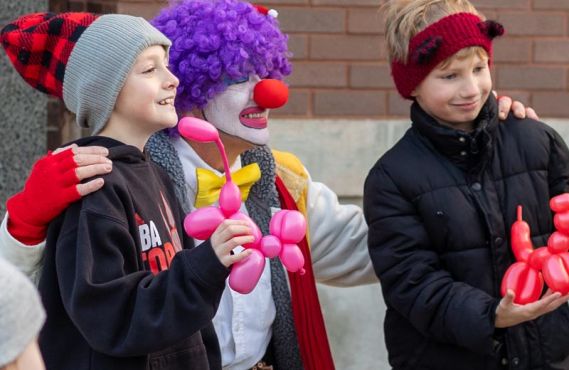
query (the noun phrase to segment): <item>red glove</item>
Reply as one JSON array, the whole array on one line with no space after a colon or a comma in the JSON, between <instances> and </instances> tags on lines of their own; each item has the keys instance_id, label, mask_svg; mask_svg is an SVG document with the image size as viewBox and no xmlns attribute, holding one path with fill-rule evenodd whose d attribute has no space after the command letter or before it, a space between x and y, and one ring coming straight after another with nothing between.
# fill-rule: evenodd
<instances>
[{"instance_id":1,"label":"red glove","mask_svg":"<svg viewBox=\"0 0 569 370\"><path fill-rule=\"evenodd\" d=\"M68 149L54 155L50 152L36 162L27 180L23 190L7 200L7 209L9 214L8 223L8 231L15 239L27 245L37 244L45 239L48 224L72 203L78 200L80 196L76 186L79 182L75 169L77 168L72 150Z\"/></svg>"}]
</instances>

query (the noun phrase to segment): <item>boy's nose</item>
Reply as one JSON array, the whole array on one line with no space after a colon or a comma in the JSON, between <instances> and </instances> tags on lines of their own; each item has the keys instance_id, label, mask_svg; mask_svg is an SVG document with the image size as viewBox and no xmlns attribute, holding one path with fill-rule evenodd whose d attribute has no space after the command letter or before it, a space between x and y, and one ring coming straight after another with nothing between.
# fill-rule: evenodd
<instances>
[{"instance_id":1,"label":"boy's nose","mask_svg":"<svg viewBox=\"0 0 569 370\"><path fill-rule=\"evenodd\" d=\"M179 86L179 80L171 71L167 70L167 77L165 83L167 89L176 88Z\"/></svg>"},{"instance_id":2,"label":"boy's nose","mask_svg":"<svg viewBox=\"0 0 569 370\"><path fill-rule=\"evenodd\" d=\"M478 95L480 93L480 89L478 81L475 76L470 76L472 77L467 78L462 89L462 94L460 94L464 97L470 97Z\"/></svg>"}]
</instances>

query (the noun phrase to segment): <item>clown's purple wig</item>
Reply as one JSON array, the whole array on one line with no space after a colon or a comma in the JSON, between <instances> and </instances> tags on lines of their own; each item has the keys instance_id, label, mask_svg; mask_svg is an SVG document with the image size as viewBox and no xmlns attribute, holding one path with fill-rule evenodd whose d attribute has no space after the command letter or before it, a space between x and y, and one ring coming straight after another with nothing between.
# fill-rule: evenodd
<instances>
[{"instance_id":1,"label":"clown's purple wig","mask_svg":"<svg viewBox=\"0 0 569 370\"><path fill-rule=\"evenodd\" d=\"M188 112L195 108L203 108L207 102L226 89L228 81L242 79L254 73L261 78L281 79L291 73L287 43L288 37L282 33L278 27L278 22L271 16L262 14L249 3L238 0L180 0L172 2L170 6L162 10L151 23L171 40L173 44L170 50L170 64L172 72L181 80L177 92L176 107L179 112Z\"/></svg>"}]
</instances>

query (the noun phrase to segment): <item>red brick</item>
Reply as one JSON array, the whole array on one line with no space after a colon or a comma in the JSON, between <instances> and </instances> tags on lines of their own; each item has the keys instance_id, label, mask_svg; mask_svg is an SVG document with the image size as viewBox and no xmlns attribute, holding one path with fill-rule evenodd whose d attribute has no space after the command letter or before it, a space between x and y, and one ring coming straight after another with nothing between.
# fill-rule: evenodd
<instances>
[{"instance_id":1,"label":"red brick","mask_svg":"<svg viewBox=\"0 0 569 370\"><path fill-rule=\"evenodd\" d=\"M385 27L385 19L376 8L369 8L367 9L350 9L348 15L348 33L367 34L383 34Z\"/></svg>"},{"instance_id":2,"label":"red brick","mask_svg":"<svg viewBox=\"0 0 569 370\"><path fill-rule=\"evenodd\" d=\"M391 75L390 67L386 65L369 65L355 64L350 67L350 87L355 88L394 88L394 84Z\"/></svg>"},{"instance_id":3,"label":"red brick","mask_svg":"<svg viewBox=\"0 0 569 370\"><path fill-rule=\"evenodd\" d=\"M346 29L346 14L345 10L338 9L308 8L282 8L278 10L281 29L285 32L309 32L332 33L343 33Z\"/></svg>"},{"instance_id":4,"label":"red brick","mask_svg":"<svg viewBox=\"0 0 569 370\"><path fill-rule=\"evenodd\" d=\"M496 20L498 16L496 15L499 13L495 10L483 9L479 12L487 19L489 19Z\"/></svg>"},{"instance_id":5,"label":"red brick","mask_svg":"<svg viewBox=\"0 0 569 370\"><path fill-rule=\"evenodd\" d=\"M506 96L511 98L515 101L519 101L523 103L525 107L530 107L531 105L531 95L528 91L512 90L501 90L496 92L499 94L497 95L502 96Z\"/></svg>"},{"instance_id":6,"label":"red brick","mask_svg":"<svg viewBox=\"0 0 569 370\"><path fill-rule=\"evenodd\" d=\"M477 8L482 8L503 9L530 9L530 0L472 0L471 3Z\"/></svg>"},{"instance_id":7,"label":"red brick","mask_svg":"<svg viewBox=\"0 0 569 370\"><path fill-rule=\"evenodd\" d=\"M544 67L531 67L506 66L498 68L498 78L496 88L501 89L562 89L566 87L566 74L564 68Z\"/></svg>"},{"instance_id":8,"label":"red brick","mask_svg":"<svg viewBox=\"0 0 569 370\"><path fill-rule=\"evenodd\" d=\"M98 14L102 13L102 4L94 2L88 1L86 7L86 11L89 12L94 13L98 13Z\"/></svg>"},{"instance_id":9,"label":"red brick","mask_svg":"<svg viewBox=\"0 0 569 370\"><path fill-rule=\"evenodd\" d=\"M498 13L498 19L504 26L509 35L550 36L561 35L565 35L565 28L566 18L564 14L557 14L537 12L513 12L511 13Z\"/></svg>"},{"instance_id":10,"label":"red brick","mask_svg":"<svg viewBox=\"0 0 569 370\"><path fill-rule=\"evenodd\" d=\"M164 7L164 3L134 2L124 2L124 0L120 0L122 1L117 3L117 13L124 14L128 14L142 17L149 20L156 16L159 11Z\"/></svg>"},{"instance_id":11,"label":"red brick","mask_svg":"<svg viewBox=\"0 0 569 370\"><path fill-rule=\"evenodd\" d=\"M554 62L565 63L569 64L569 40L536 40L534 50L534 60L538 62Z\"/></svg>"},{"instance_id":12,"label":"red brick","mask_svg":"<svg viewBox=\"0 0 569 370\"><path fill-rule=\"evenodd\" d=\"M347 87L347 66L343 63L295 63L293 66L293 73L286 79L292 87Z\"/></svg>"},{"instance_id":13,"label":"red brick","mask_svg":"<svg viewBox=\"0 0 569 370\"><path fill-rule=\"evenodd\" d=\"M376 116L385 114L385 93L376 91L357 91L343 90L341 91L318 91L315 93L314 108L314 114L321 116Z\"/></svg>"},{"instance_id":14,"label":"red brick","mask_svg":"<svg viewBox=\"0 0 569 370\"><path fill-rule=\"evenodd\" d=\"M117 13L117 4L115 3L111 3L107 4L106 3L102 4L102 13L106 14L113 13Z\"/></svg>"},{"instance_id":15,"label":"red brick","mask_svg":"<svg viewBox=\"0 0 569 370\"><path fill-rule=\"evenodd\" d=\"M410 100L404 99L395 91L388 94L388 115L393 116L397 116L409 118L410 116L410 107L412 102Z\"/></svg>"},{"instance_id":16,"label":"red brick","mask_svg":"<svg viewBox=\"0 0 569 370\"><path fill-rule=\"evenodd\" d=\"M69 6L67 10L73 12L84 12L86 8L86 4L83 2L69 2ZM54 10L54 12L61 12L58 10Z\"/></svg>"},{"instance_id":17,"label":"red brick","mask_svg":"<svg viewBox=\"0 0 569 370\"><path fill-rule=\"evenodd\" d=\"M285 5L289 5L308 4L310 0L263 0L262 3L264 6L271 4L276 4L278 5L273 8L279 11L279 6Z\"/></svg>"},{"instance_id":18,"label":"red brick","mask_svg":"<svg viewBox=\"0 0 569 370\"><path fill-rule=\"evenodd\" d=\"M347 36L343 35L335 36L326 36L312 35L310 45L310 59L368 60L379 60L385 57L385 48L383 38L379 36Z\"/></svg>"},{"instance_id":19,"label":"red brick","mask_svg":"<svg viewBox=\"0 0 569 370\"><path fill-rule=\"evenodd\" d=\"M288 44L289 50L293 54L292 58L296 60L300 59L304 59L308 58L308 37L304 35L295 35L293 34L289 36Z\"/></svg>"},{"instance_id":20,"label":"red brick","mask_svg":"<svg viewBox=\"0 0 569 370\"><path fill-rule=\"evenodd\" d=\"M312 5L336 5L349 7L360 6L374 6L378 8L385 1L381 0L312 0Z\"/></svg>"},{"instance_id":21,"label":"red brick","mask_svg":"<svg viewBox=\"0 0 569 370\"><path fill-rule=\"evenodd\" d=\"M519 39L509 38L505 38L500 38L495 41L494 48L494 60L497 62L531 62L531 39Z\"/></svg>"},{"instance_id":22,"label":"red brick","mask_svg":"<svg viewBox=\"0 0 569 370\"><path fill-rule=\"evenodd\" d=\"M533 107L540 116L541 117L569 117L569 93L565 92L537 92L533 94Z\"/></svg>"},{"instance_id":23,"label":"red brick","mask_svg":"<svg viewBox=\"0 0 569 370\"><path fill-rule=\"evenodd\" d=\"M569 1L565 0L533 0L533 7L536 9L558 9L569 10Z\"/></svg>"},{"instance_id":24,"label":"red brick","mask_svg":"<svg viewBox=\"0 0 569 370\"><path fill-rule=\"evenodd\" d=\"M307 116L309 113L310 96L310 92L301 90L291 89L289 95L289 99L287 103L284 107L271 111L271 117L296 116Z\"/></svg>"}]
</instances>

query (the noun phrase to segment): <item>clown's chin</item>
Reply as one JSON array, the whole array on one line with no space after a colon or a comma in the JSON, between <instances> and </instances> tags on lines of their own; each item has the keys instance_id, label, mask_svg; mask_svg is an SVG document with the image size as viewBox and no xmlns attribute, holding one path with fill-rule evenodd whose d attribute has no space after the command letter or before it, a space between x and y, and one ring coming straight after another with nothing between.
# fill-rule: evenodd
<instances>
[{"instance_id":1,"label":"clown's chin","mask_svg":"<svg viewBox=\"0 0 569 370\"><path fill-rule=\"evenodd\" d=\"M237 145L246 150L254 148L254 147L267 145L269 141L269 133L267 129L253 129L243 126L243 130L240 130L239 133L232 134L219 130L223 142L227 145Z\"/></svg>"}]
</instances>

